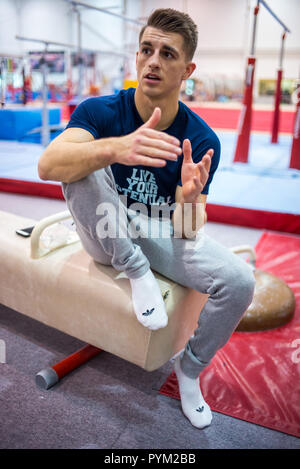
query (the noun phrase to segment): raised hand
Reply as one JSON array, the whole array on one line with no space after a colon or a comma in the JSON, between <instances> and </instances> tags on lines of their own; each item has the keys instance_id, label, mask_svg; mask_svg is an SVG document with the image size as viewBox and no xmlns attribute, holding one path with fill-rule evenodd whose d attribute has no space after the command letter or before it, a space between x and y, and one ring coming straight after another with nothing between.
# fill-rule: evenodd
<instances>
[{"instance_id":1,"label":"raised hand","mask_svg":"<svg viewBox=\"0 0 300 469\"><path fill-rule=\"evenodd\" d=\"M208 179L211 163L211 159L214 153L213 149L209 149L207 153L203 156L202 160L198 163L194 163L192 157L192 151L191 144L189 139L185 139L183 143L183 160L181 173L182 189L182 197L184 203L196 203L198 198L202 191Z\"/></svg>"},{"instance_id":2,"label":"raised hand","mask_svg":"<svg viewBox=\"0 0 300 469\"><path fill-rule=\"evenodd\" d=\"M125 165L143 165L157 167L161 167L165 166L167 160L176 161L178 157L182 152L180 145L180 141L174 137L155 129L161 118L161 110L157 107L147 122L145 123L134 132L126 136L114 138L115 156L114 160Z\"/></svg>"}]
</instances>

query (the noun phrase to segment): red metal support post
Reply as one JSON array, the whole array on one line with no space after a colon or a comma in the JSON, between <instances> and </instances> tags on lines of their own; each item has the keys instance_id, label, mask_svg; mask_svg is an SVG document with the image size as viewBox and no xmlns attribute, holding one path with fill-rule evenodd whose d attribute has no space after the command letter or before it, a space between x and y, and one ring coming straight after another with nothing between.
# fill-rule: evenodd
<instances>
[{"instance_id":1,"label":"red metal support post","mask_svg":"<svg viewBox=\"0 0 300 469\"><path fill-rule=\"evenodd\" d=\"M255 62L256 62L255 55L255 42L257 18L259 10L259 0L254 10L254 16L251 52L247 65L245 85L243 103L239 120L238 129L238 135L234 158L233 162L239 162L248 163L248 158L251 129L252 113L253 89L254 82Z\"/></svg>"},{"instance_id":2,"label":"red metal support post","mask_svg":"<svg viewBox=\"0 0 300 469\"><path fill-rule=\"evenodd\" d=\"M281 85L283 73L282 67L283 61L284 41L286 37L286 32L284 32L282 36L281 50L280 55L279 68L277 74L277 82L276 87L275 98L272 129L271 143L278 143L278 137L280 117L281 90Z\"/></svg>"},{"instance_id":3,"label":"red metal support post","mask_svg":"<svg viewBox=\"0 0 300 469\"><path fill-rule=\"evenodd\" d=\"M252 116L253 87L254 81L255 63L256 59L253 57L249 57L248 61L246 79L243 103L238 126L238 137L235 152L234 158L234 162L241 162L246 163L248 162L248 158L250 139Z\"/></svg>"},{"instance_id":4,"label":"red metal support post","mask_svg":"<svg viewBox=\"0 0 300 469\"><path fill-rule=\"evenodd\" d=\"M283 72L280 68L277 72L277 80L275 96L275 103L274 108L273 119L272 130L271 143L278 143L279 122L280 120L280 112L281 92L281 88L282 74Z\"/></svg>"},{"instance_id":5,"label":"red metal support post","mask_svg":"<svg viewBox=\"0 0 300 469\"><path fill-rule=\"evenodd\" d=\"M300 84L298 87L298 98L295 117L294 126L293 138L291 152L290 164L289 167L291 168L300 170Z\"/></svg>"}]
</instances>

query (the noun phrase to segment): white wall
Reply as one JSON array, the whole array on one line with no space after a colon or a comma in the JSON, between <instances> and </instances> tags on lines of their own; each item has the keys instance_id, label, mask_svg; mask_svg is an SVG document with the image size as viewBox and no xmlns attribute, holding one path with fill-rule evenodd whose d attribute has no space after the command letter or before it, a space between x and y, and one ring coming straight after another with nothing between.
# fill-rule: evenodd
<instances>
[{"instance_id":1,"label":"white wall","mask_svg":"<svg viewBox=\"0 0 300 469\"><path fill-rule=\"evenodd\" d=\"M244 79L246 60L250 50L253 10L256 0L165 0L162 5L161 0L84 0L88 3L100 6L117 6L110 11L118 13L125 13L128 17L143 20L157 7L172 7L188 12L197 24L199 31L199 43L195 58L197 65L195 77L227 76L238 79ZM0 0L0 53L13 54L21 54L28 50L40 49L43 47L33 43L15 41L15 34L69 43L77 44L77 28L76 17L70 4L63 0ZM84 47L119 52L124 51L130 55L126 63L135 78L135 53L137 46L139 27L96 11L82 9L82 43ZM274 21L265 9L261 6L258 21L256 49L257 61L256 78L274 78L277 70L282 28ZM284 77L297 79L300 69L300 30L299 26L300 10L300 0L267 0L269 5L291 30L293 34L287 34L284 67ZM98 56L98 68L106 79L116 78L120 73L120 68L123 64L123 59L110 54ZM122 10L125 3L127 10Z\"/></svg>"},{"instance_id":2,"label":"white wall","mask_svg":"<svg viewBox=\"0 0 300 469\"><path fill-rule=\"evenodd\" d=\"M165 0L162 6L180 9L187 12L191 16L198 26L199 36L198 48L195 57L197 68L195 75L225 74L243 77L247 57L250 52L252 34L253 8L256 4L256 0ZM278 66L282 29L261 4L258 20L256 42L257 68L256 74L257 78L273 78ZM287 35L284 62L285 76L291 78L298 78L300 65L300 30L299 26L300 10L300 0L267 0L268 4L281 20L291 29L292 33ZM143 16L149 15L153 9L161 7L161 0L143 0Z\"/></svg>"},{"instance_id":3,"label":"white wall","mask_svg":"<svg viewBox=\"0 0 300 469\"><path fill-rule=\"evenodd\" d=\"M78 45L78 27L77 16L71 4L63 0L0 0L0 53L8 56L23 55L32 50L44 50L44 45L35 42L15 40L16 35L32 38L40 39L75 45ZM120 76L120 70L124 63L124 59L121 55L124 51L123 38L125 34L124 27L125 23L120 19L104 13L89 9L79 8L81 14L82 34L82 48L91 49L100 52L97 56L97 65L98 69L97 80L107 82L110 87L106 90L111 92L111 83ZM110 6L113 13L123 14L123 0L110 0L104 4L103 0L87 0L86 3L97 6ZM49 45L49 50L66 50L68 56L72 49L54 45ZM66 74L64 77L51 74L50 80L55 83L66 79ZM78 68L73 68L73 81L78 79ZM33 79L38 80L38 72ZM91 72L87 78L92 78L93 74Z\"/></svg>"},{"instance_id":4,"label":"white wall","mask_svg":"<svg viewBox=\"0 0 300 469\"><path fill-rule=\"evenodd\" d=\"M28 43L17 41L15 35L19 35L52 40L68 43L71 37L70 18L68 13L69 5L62 0L1 0L0 7L1 18L0 37L0 53L21 54L27 50L40 50L41 46L34 43Z\"/></svg>"}]
</instances>

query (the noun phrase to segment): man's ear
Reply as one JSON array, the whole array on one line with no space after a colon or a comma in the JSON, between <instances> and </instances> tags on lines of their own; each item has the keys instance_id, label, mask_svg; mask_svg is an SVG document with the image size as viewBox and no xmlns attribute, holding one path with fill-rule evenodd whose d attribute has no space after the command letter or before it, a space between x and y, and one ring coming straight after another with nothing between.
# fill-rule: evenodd
<instances>
[{"instance_id":1,"label":"man's ear","mask_svg":"<svg viewBox=\"0 0 300 469\"><path fill-rule=\"evenodd\" d=\"M192 74L196 68L196 64L192 62L189 62L186 67L186 69L184 74L182 78L182 80L187 80Z\"/></svg>"}]
</instances>

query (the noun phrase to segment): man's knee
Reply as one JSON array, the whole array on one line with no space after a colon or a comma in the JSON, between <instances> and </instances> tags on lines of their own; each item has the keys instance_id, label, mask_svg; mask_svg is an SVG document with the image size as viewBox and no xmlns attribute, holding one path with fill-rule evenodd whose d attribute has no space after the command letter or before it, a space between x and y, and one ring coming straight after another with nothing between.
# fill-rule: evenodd
<instances>
[{"instance_id":1,"label":"man's knee","mask_svg":"<svg viewBox=\"0 0 300 469\"><path fill-rule=\"evenodd\" d=\"M246 310L252 301L255 287L255 279L253 271L249 265L245 262L240 259L238 259L239 262L234 263L234 265L227 267L224 271L224 275L223 279L225 288L229 294L232 302L240 305L244 305L244 309Z\"/></svg>"}]
</instances>

